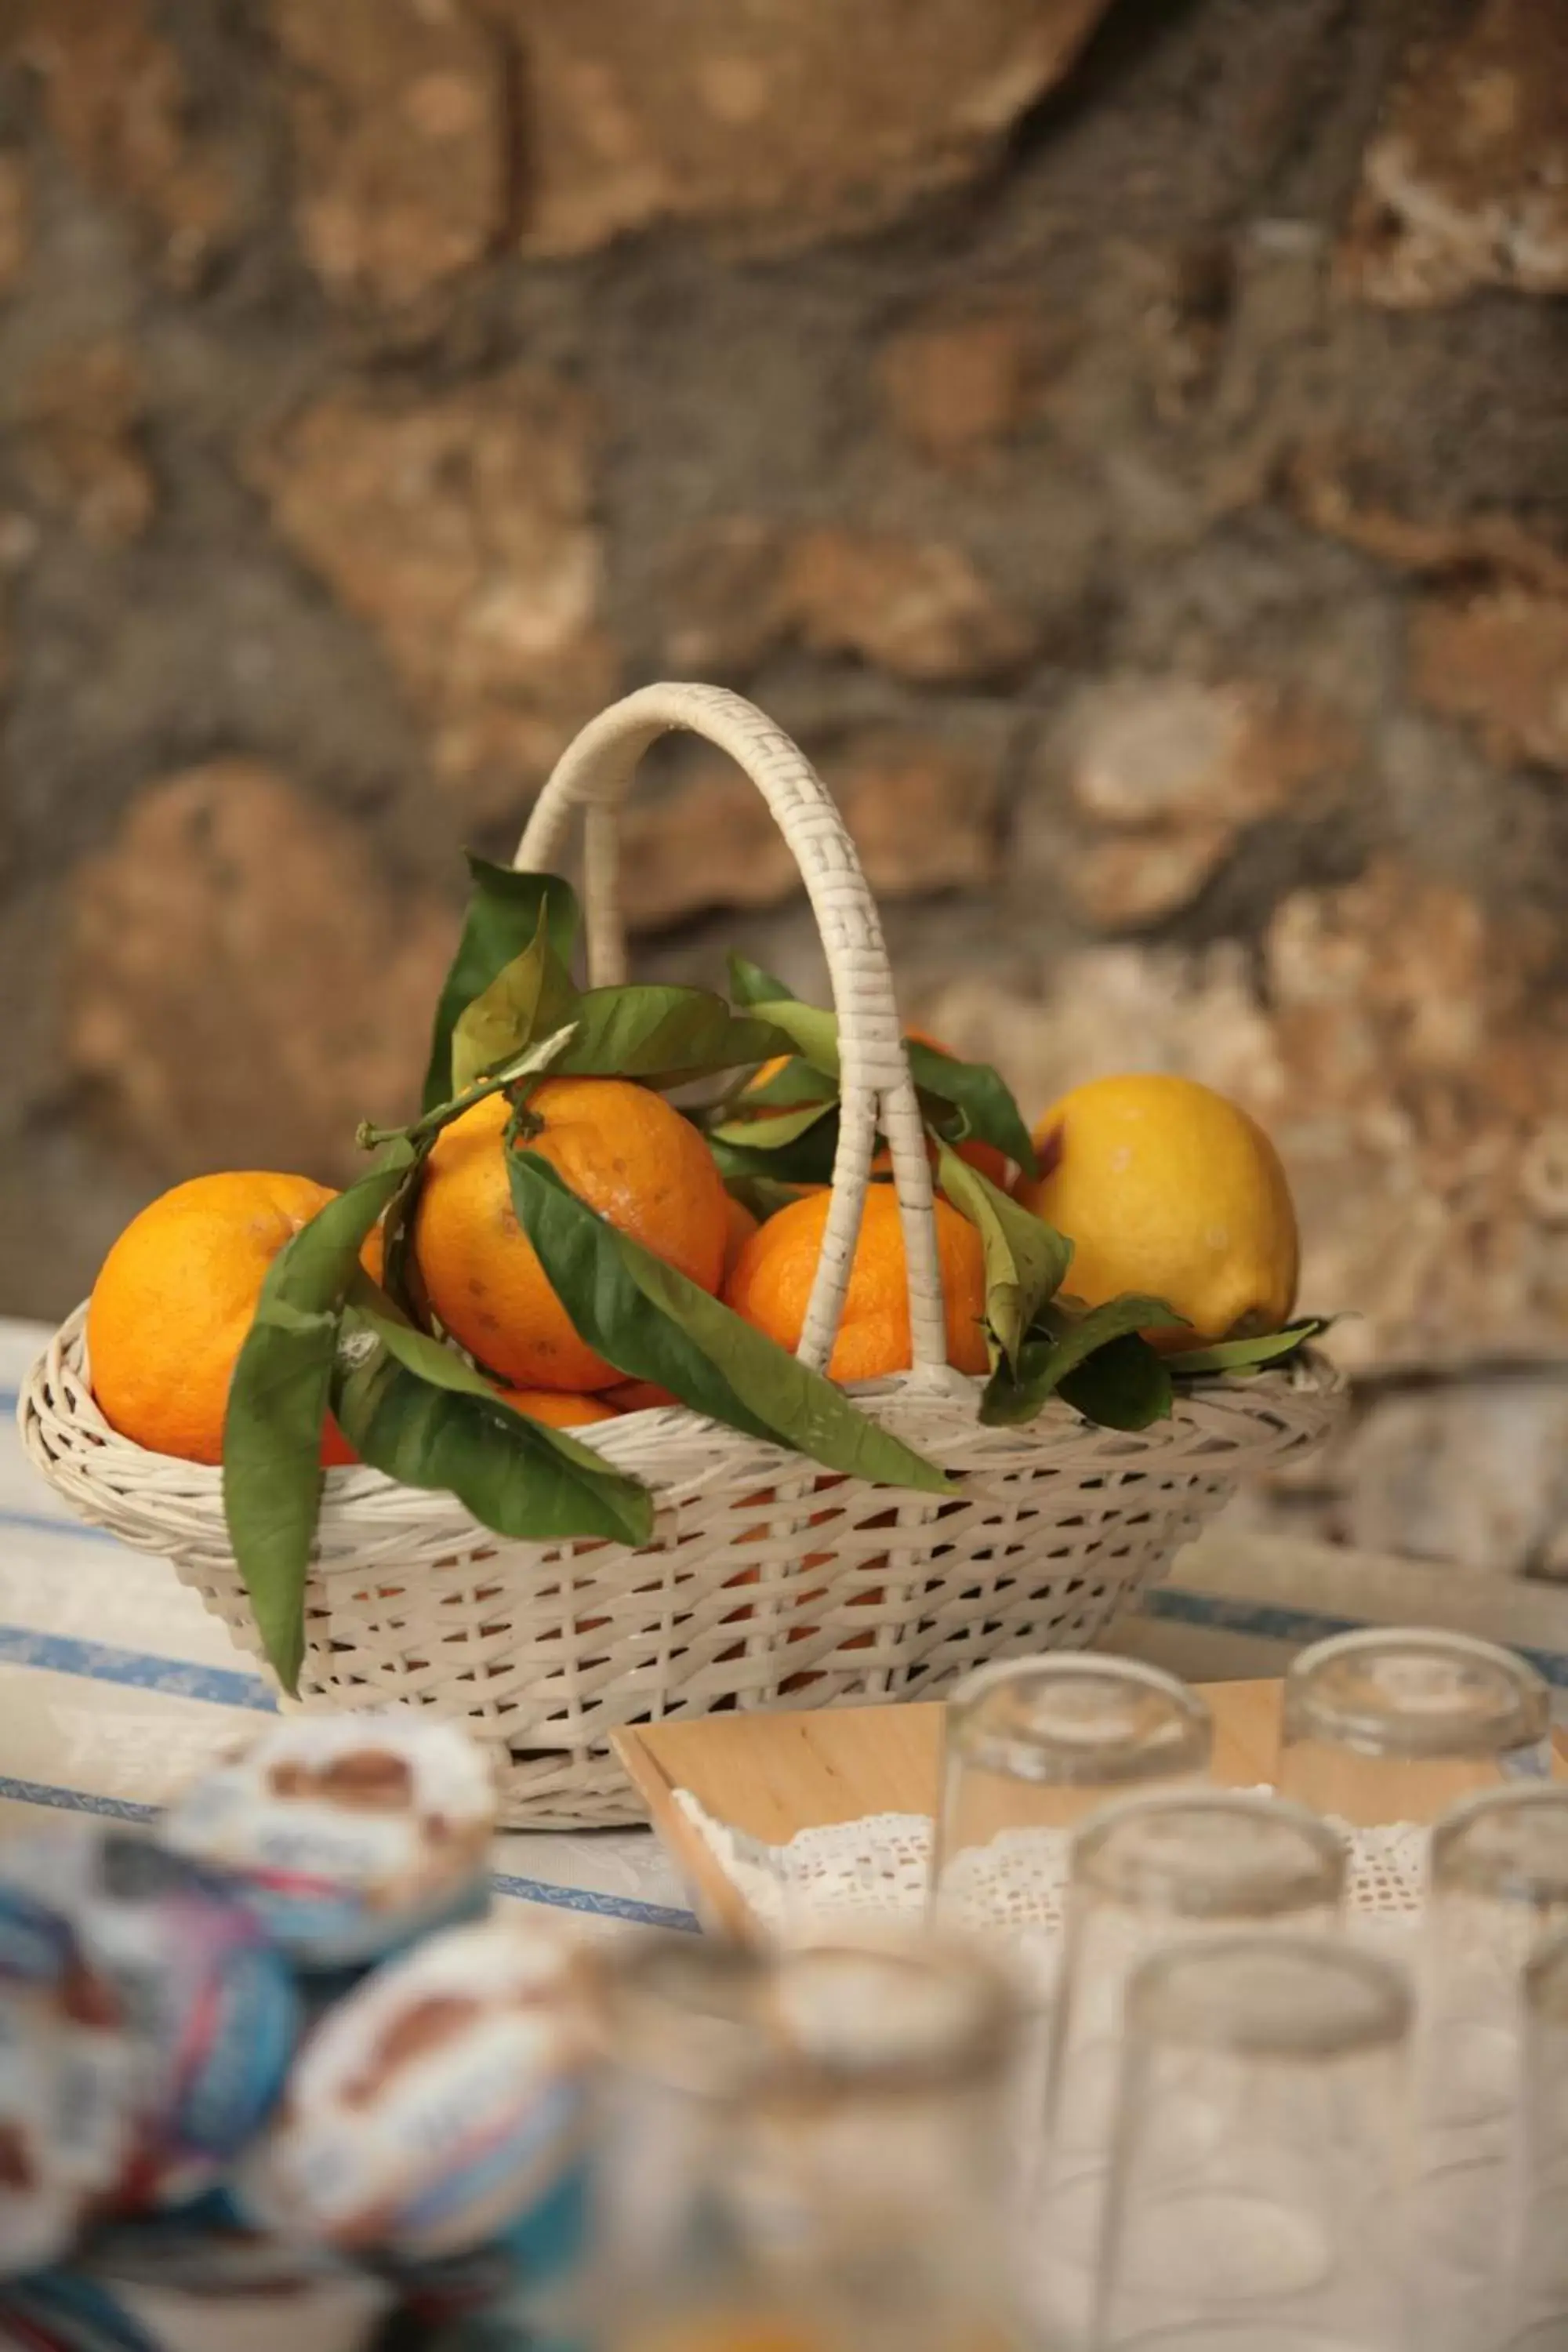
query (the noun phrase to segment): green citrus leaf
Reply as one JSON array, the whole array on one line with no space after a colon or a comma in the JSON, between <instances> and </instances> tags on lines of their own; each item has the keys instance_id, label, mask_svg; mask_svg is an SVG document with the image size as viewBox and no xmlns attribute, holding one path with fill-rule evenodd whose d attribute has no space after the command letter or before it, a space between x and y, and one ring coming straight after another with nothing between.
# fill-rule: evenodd
<instances>
[{"instance_id":1,"label":"green citrus leaf","mask_svg":"<svg viewBox=\"0 0 1568 2352\"><path fill-rule=\"evenodd\" d=\"M1126 1431L1139 1431L1172 1415L1173 1405L1173 1381L1166 1361L1134 1331L1120 1335L1094 1351L1059 1381L1059 1394L1090 1423Z\"/></svg>"},{"instance_id":2,"label":"green citrus leaf","mask_svg":"<svg viewBox=\"0 0 1568 2352\"><path fill-rule=\"evenodd\" d=\"M750 1151L773 1152L794 1144L837 1108L836 1099L828 1099L773 1115L733 1119L710 1130L710 1142L732 1145Z\"/></svg>"},{"instance_id":3,"label":"green citrus leaf","mask_svg":"<svg viewBox=\"0 0 1568 2352\"><path fill-rule=\"evenodd\" d=\"M767 1077L755 1076L740 1089L731 1108L731 1116L743 1106L745 1112L800 1108L808 1104L830 1104L835 1097L824 1075L798 1055L791 1055Z\"/></svg>"},{"instance_id":4,"label":"green citrus leaf","mask_svg":"<svg viewBox=\"0 0 1568 2352\"><path fill-rule=\"evenodd\" d=\"M890 1486L942 1493L953 1491L943 1474L857 1409L831 1381L805 1366L697 1285L602 1219L574 1194L547 1162L527 1150L508 1149L510 1190L518 1220L580 1336L627 1378L657 1383L700 1412L753 1436L780 1442L831 1468Z\"/></svg>"},{"instance_id":5,"label":"green citrus leaf","mask_svg":"<svg viewBox=\"0 0 1568 2352\"><path fill-rule=\"evenodd\" d=\"M496 1402L497 1387L452 1346L415 1326L361 1268L347 1292L346 1307L352 1311L354 1329L369 1330L404 1367L433 1386ZM370 1351L362 1343L357 1350L345 1346L339 1350L341 1364L349 1366L356 1354L363 1360ZM343 1328L346 1337L352 1326L346 1314Z\"/></svg>"},{"instance_id":6,"label":"green citrus leaf","mask_svg":"<svg viewBox=\"0 0 1568 2352\"><path fill-rule=\"evenodd\" d=\"M338 1328L336 1312L299 1310L285 1301L262 1302L236 1372L225 1424L223 1488L226 1520L238 1571L248 1595L265 1654L287 1693L296 1694L304 1652L303 1596L320 1505L323 1475L321 1452Z\"/></svg>"},{"instance_id":7,"label":"green citrus leaf","mask_svg":"<svg viewBox=\"0 0 1568 2352\"><path fill-rule=\"evenodd\" d=\"M1031 1177L1038 1173L1032 1140L1012 1092L994 1066L966 1062L915 1040L906 1040L911 1074L921 1093L950 1105L964 1115L967 1136L991 1143Z\"/></svg>"},{"instance_id":8,"label":"green citrus leaf","mask_svg":"<svg viewBox=\"0 0 1568 2352\"><path fill-rule=\"evenodd\" d=\"M273 1260L262 1290L262 1303L280 1298L306 1310L337 1309L362 1272L359 1254L369 1233L417 1160L416 1147L400 1139L385 1145L375 1167L329 1202L296 1234Z\"/></svg>"},{"instance_id":9,"label":"green citrus leaf","mask_svg":"<svg viewBox=\"0 0 1568 2352\"><path fill-rule=\"evenodd\" d=\"M457 1023L467 1006L482 994L508 964L528 949L536 936L542 907L545 910L550 937L560 962L569 970L578 927L577 903L569 884L556 876L518 872L469 854L468 861L473 886L459 942L437 1004L422 1101L424 1110L449 1100L458 1090L452 1073L452 1040Z\"/></svg>"},{"instance_id":10,"label":"green citrus leaf","mask_svg":"<svg viewBox=\"0 0 1568 2352\"><path fill-rule=\"evenodd\" d=\"M1054 1395L1058 1380L1050 1364L1055 1344L1047 1336L1026 1339L1016 1366L1004 1354L994 1365L981 1401L979 1418L983 1424L996 1426L1022 1424L1033 1420Z\"/></svg>"},{"instance_id":11,"label":"green citrus leaf","mask_svg":"<svg viewBox=\"0 0 1568 2352\"><path fill-rule=\"evenodd\" d=\"M593 1537L639 1546L651 1538L655 1507L647 1490L570 1435L514 1411L458 1353L405 1322L366 1281L357 1286L344 1312L332 1385L333 1406L345 1436L363 1462L408 1486L449 1491L483 1524L517 1539L544 1541Z\"/></svg>"},{"instance_id":12,"label":"green citrus leaf","mask_svg":"<svg viewBox=\"0 0 1568 2352\"><path fill-rule=\"evenodd\" d=\"M1274 1334L1223 1342L1167 1356L1165 1360L1171 1371L1179 1376L1233 1373L1258 1370L1288 1359L1331 1328L1332 1318L1306 1318Z\"/></svg>"},{"instance_id":13,"label":"green citrus leaf","mask_svg":"<svg viewBox=\"0 0 1568 2352\"><path fill-rule=\"evenodd\" d=\"M681 1085L700 1076L759 1062L788 1050L788 1040L763 1021L736 1015L721 997L710 992L682 986L629 984L584 992L574 1008L577 1034L558 1066L563 1074L625 1076L656 1087Z\"/></svg>"},{"instance_id":14,"label":"green citrus leaf","mask_svg":"<svg viewBox=\"0 0 1568 2352\"><path fill-rule=\"evenodd\" d=\"M835 1100L824 1115L813 1120L793 1142L760 1149L749 1139L743 1143L731 1143L710 1133L709 1139L715 1160L727 1183L749 1177L760 1177L776 1183L805 1184L826 1183L831 1181L838 1136L838 1105Z\"/></svg>"},{"instance_id":15,"label":"green citrus leaf","mask_svg":"<svg viewBox=\"0 0 1568 2352\"><path fill-rule=\"evenodd\" d=\"M790 1046L817 1071L837 1081L840 1074L837 1022L835 1014L803 1003L792 998L765 1001L752 1007L755 1018L784 1033L784 1043L778 1050L788 1050Z\"/></svg>"},{"instance_id":16,"label":"green citrus leaf","mask_svg":"<svg viewBox=\"0 0 1568 2352\"><path fill-rule=\"evenodd\" d=\"M994 1372L982 1399L980 1420L991 1425L1010 1425L1032 1420L1073 1371L1099 1349L1127 1334L1183 1321L1162 1299L1138 1294L1126 1294L1094 1308L1070 1313L1056 1303L1040 1309L1036 1329L1023 1343L1016 1375L1005 1359Z\"/></svg>"},{"instance_id":17,"label":"green citrus leaf","mask_svg":"<svg viewBox=\"0 0 1568 2352\"><path fill-rule=\"evenodd\" d=\"M1093 1307L1063 1295L1043 1308L1040 1319L1058 1347L1073 1363L1082 1360L1109 1340L1130 1331L1184 1328L1187 1320L1164 1299L1152 1294L1124 1293Z\"/></svg>"},{"instance_id":18,"label":"green citrus leaf","mask_svg":"<svg viewBox=\"0 0 1568 2352\"><path fill-rule=\"evenodd\" d=\"M499 1066L527 1049L540 1034L552 1034L574 1017L578 1004L577 992L550 935L548 901L542 898L533 938L461 1012L454 1026L451 1042L451 1082L453 1094L459 1096Z\"/></svg>"},{"instance_id":19,"label":"green citrus leaf","mask_svg":"<svg viewBox=\"0 0 1568 2352\"><path fill-rule=\"evenodd\" d=\"M982 1239L986 1283L986 1320L991 1336L1016 1370L1025 1337L1043 1306L1058 1291L1072 1255L1073 1244L1013 1200L944 1143L939 1150L938 1183L951 1203L975 1224Z\"/></svg>"},{"instance_id":20,"label":"green citrus leaf","mask_svg":"<svg viewBox=\"0 0 1568 2352\"><path fill-rule=\"evenodd\" d=\"M949 1141L973 1137L991 1143L1032 1177L1038 1172L1032 1139L1011 1091L994 1066L963 1061L913 1039L905 1038L910 1069L917 1089L932 1102L962 1115ZM731 995L763 1019L786 1033L799 1055L813 1067L836 1079L841 1071L836 1015L803 1003L757 967L732 954L730 960Z\"/></svg>"},{"instance_id":21,"label":"green citrus leaf","mask_svg":"<svg viewBox=\"0 0 1568 2352\"><path fill-rule=\"evenodd\" d=\"M780 981L737 952L731 952L728 959L731 999L736 1004L749 1008L766 1003L793 1000L793 992Z\"/></svg>"},{"instance_id":22,"label":"green citrus leaf","mask_svg":"<svg viewBox=\"0 0 1568 2352\"><path fill-rule=\"evenodd\" d=\"M406 1142L390 1145L380 1166L329 1203L284 1246L267 1271L254 1320L238 1356L227 1402L224 1434L223 1499L229 1537L268 1660L286 1691L295 1694L304 1651L303 1597L321 1494L321 1447L343 1300L360 1270L357 1255L365 1237L408 1173L416 1154Z\"/></svg>"}]
</instances>

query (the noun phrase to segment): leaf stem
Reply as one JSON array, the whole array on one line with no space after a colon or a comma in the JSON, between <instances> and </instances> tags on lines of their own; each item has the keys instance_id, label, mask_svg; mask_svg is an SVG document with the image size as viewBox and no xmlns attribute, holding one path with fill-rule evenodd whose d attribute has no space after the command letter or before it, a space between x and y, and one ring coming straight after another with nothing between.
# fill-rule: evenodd
<instances>
[{"instance_id":1,"label":"leaf stem","mask_svg":"<svg viewBox=\"0 0 1568 2352\"><path fill-rule=\"evenodd\" d=\"M431 1136L477 1103L517 1083L521 1077L538 1076L564 1051L577 1033L578 1024L573 1022L553 1033L549 1038L511 1057L505 1065L448 1102L437 1107L406 1127L378 1129L366 1120L356 1129L356 1142L362 1150L373 1150L389 1141L405 1140L416 1145Z\"/></svg>"}]
</instances>

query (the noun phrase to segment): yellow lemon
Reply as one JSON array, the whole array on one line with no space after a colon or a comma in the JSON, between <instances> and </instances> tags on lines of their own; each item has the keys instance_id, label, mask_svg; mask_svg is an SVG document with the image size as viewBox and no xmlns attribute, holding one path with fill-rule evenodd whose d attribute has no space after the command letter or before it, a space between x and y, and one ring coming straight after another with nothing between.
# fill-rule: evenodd
<instances>
[{"instance_id":1,"label":"yellow lemon","mask_svg":"<svg viewBox=\"0 0 1568 2352\"><path fill-rule=\"evenodd\" d=\"M1212 1089L1178 1076L1131 1075L1094 1080L1064 1095L1044 1116L1033 1133L1042 1175L1019 1184L1018 1198L1072 1240L1076 1247L1063 1290L1092 1306L1125 1292L1144 1292L1165 1299L1189 1326L1147 1335L1172 1349L1278 1330L1294 1305L1299 1266L1298 1224L1285 1171L1268 1138L1245 1111Z\"/></svg>"}]
</instances>

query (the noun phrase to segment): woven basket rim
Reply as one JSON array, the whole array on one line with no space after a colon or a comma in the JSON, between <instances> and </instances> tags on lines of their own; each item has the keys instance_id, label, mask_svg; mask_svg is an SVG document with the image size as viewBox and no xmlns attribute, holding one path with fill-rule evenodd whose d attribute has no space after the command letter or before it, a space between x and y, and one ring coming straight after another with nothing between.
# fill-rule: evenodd
<instances>
[{"instance_id":1,"label":"woven basket rim","mask_svg":"<svg viewBox=\"0 0 1568 2352\"><path fill-rule=\"evenodd\" d=\"M986 1657L1089 1642L1254 1467L1311 1452L1335 1423L1345 1382L1320 1358L1249 1379L1194 1382L1171 1421L1138 1433L1102 1430L1063 1408L1017 1430L980 1423L972 1381L910 1375L883 1382L873 1410L956 1475L951 1499L879 1487L673 1407L591 1426L603 1452L646 1477L658 1502L650 1544L506 1538L481 1525L450 1494L409 1488L364 1468L329 1471L308 1588L304 1706L362 1707L404 1699L461 1717L499 1752L508 1826L584 1828L637 1818L637 1808L605 1750L618 1724L706 1715L720 1706L817 1706L929 1696ZM169 1562L247 1656L261 1659L260 1640L226 1533L220 1468L154 1454L108 1430L85 1380L80 1314L56 1334L23 1386L18 1411L27 1454L79 1517Z\"/></svg>"},{"instance_id":2,"label":"woven basket rim","mask_svg":"<svg viewBox=\"0 0 1568 2352\"><path fill-rule=\"evenodd\" d=\"M207 1501L222 1515L222 1467L155 1453L114 1430L92 1396L87 1372L84 1300L58 1328L26 1375L18 1396L17 1421L24 1430L53 1363L66 1364L79 1376L78 1401L68 1415L57 1392L48 1415L53 1426L74 1433L76 1467L89 1482L93 1469L120 1462L157 1465L174 1498L185 1507ZM1309 1347L1286 1365L1246 1376L1210 1375L1184 1383L1172 1418L1136 1433L1142 1452L1157 1454L1162 1438L1179 1424L1183 1397L1226 1397L1243 1404L1255 1398L1261 1409L1285 1395L1312 1395L1327 1402L1345 1390L1345 1374L1323 1352ZM444 1509L456 1530L477 1524L462 1504L442 1490L414 1489L367 1465L339 1465L325 1472L322 1508L340 1526L357 1506L395 1493L433 1519ZM722 1426L682 1405L650 1407L573 1429L572 1435L612 1462L630 1429L643 1441L657 1429L675 1440L693 1430ZM844 1386L844 1393L862 1402L907 1395L947 1400L966 1415L985 1386L984 1379L950 1370L939 1382L927 1371L910 1371ZM1076 1428L1096 1429L1060 1399L1053 1399L1037 1419L1010 1433L1021 1438L1033 1430L1061 1441ZM775 1448L782 1460L812 1467L812 1459L780 1442Z\"/></svg>"}]
</instances>

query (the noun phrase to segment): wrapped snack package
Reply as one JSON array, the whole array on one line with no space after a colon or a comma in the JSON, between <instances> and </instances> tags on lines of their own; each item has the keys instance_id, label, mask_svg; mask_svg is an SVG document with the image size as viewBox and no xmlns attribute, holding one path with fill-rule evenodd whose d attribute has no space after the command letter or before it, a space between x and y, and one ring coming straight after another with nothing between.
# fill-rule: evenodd
<instances>
[{"instance_id":1,"label":"wrapped snack package","mask_svg":"<svg viewBox=\"0 0 1568 2352\"><path fill-rule=\"evenodd\" d=\"M0 2342L36 2352L167 2352L110 2290L79 2273L59 2268L9 2281L0 2287Z\"/></svg>"},{"instance_id":2,"label":"wrapped snack package","mask_svg":"<svg viewBox=\"0 0 1568 2352\"><path fill-rule=\"evenodd\" d=\"M164 1847L224 1881L301 1970L342 1970L379 1960L437 1927L482 1913L489 1901L489 1857L495 1820L494 1780L481 1750L452 1726L405 1712L289 1719L268 1731L241 1757L202 1779L165 1816L160 1834Z\"/></svg>"},{"instance_id":3,"label":"wrapped snack package","mask_svg":"<svg viewBox=\"0 0 1568 2352\"><path fill-rule=\"evenodd\" d=\"M68 1921L30 1887L0 1877L0 2277L9 2277L56 2260L125 2178L134 2143L132 2082L133 2047L115 1993L86 1966Z\"/></svg>"},{"instance_id":4,"label":"wrapped snack package","mask_svg":"<svg viewBox=\"0 0 1568 2352\"><path fill-rule=\"evenodd\" d=\"M191 1790L154 1834L89 1822L0 1848L0 2339L95 2352L112 2346L191 2352L255 2336L260 2352L284 2334L292 2352L360 2352L398 2295L430 2280L435 2308L460 2307L558 2254L576 2210L575 2137L584 2051L571 1952L531 1931L447 1927L488 1906L494 1789L484 1756L456 1730L405 1713L284 1723ZM298 2053L311 2012L326 2021L307 2059Z\"/></svg>"},{"instance_id":5,"label":"wrapped snack package","mask_svg":"<svg viewBox=\"0 0 1568 2352\"><path fill-rule=\"evenodd\" d=\"M131 2040L132 2100L138 2142L120 2197L131 2205L186 2197L205 2188L258 2135L279 2096L301 2028L301 2006L288 1963L247 1909L222 1888L138 1831L110 1823L75 1822L53 1835L27 1840L0 1855L0 1871L18 1895L28 1886L64 1916L85 1969L115 2003Z\"/></svg>"},{"instance_id":6,"label":"wrapped snack package","mask_svg":"<svg viewBox=\"0 0 1568 2352\"><path fill-rule=\"evenodd\" d=\"M278 2352L284 2343L288 2352L372 2352L391 2307L391 2297L380 2283L352 2273L223 2297L177 2283L126 2280L76 2264L0 2283L0 2345L27 2347L27 2352Z\"/></svg>"},{"instance_id":7,"label":"wrapped snack package","mask_svg":"<svg viewBox=\"0 0 1568 2352\"><path fill-rule=\"evenodd\" d=\"M497 1919L444 1933L375 1972L325 2017L298 2060L280 2114L237 2186L239 2198L277 2233L382 2265L417 2291L422 2283L456 2301L509 2281L547 2284L576 2260L581 2217L588 2074L594 2053L587 1961L565 1937L537 1923Z\"/></svg>"},{"instance_id":8,"label":"wrapped snack package","mask_svg":"<svg viewBox=\"0 0 1568 2352\"><path fill-rule=\"evenodd\" d=\"M258 2227L220 2187L175 2207L121 2215L93 2229L68 2259L48 2272L0 2283L0 2346L17 2336L37 2352L367 2352L397 2301L395 2286L313 2245L290 2242Z\"/></svg>"}]
</instances>

